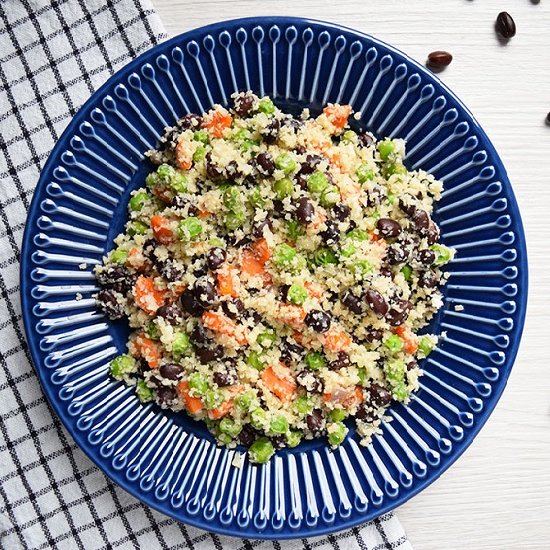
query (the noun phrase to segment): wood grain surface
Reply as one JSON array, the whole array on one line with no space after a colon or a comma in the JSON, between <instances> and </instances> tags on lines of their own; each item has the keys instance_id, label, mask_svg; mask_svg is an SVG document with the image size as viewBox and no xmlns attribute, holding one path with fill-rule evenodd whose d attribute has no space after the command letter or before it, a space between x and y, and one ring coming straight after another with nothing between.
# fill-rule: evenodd
<instances>
[{"instance_id":1,"label":"wood grain surface","mask_svg":"<svg viewBox=\"0 0 550 550\"><path fill-rule=\"evenodd\" d=\"M492 140L506 167L521 209L529 250L530 284L528 315L519 355L503 396L492 416L472 445L453 467L429 488L398 509L397 513L416 550L463 549L550 549L550 362L547 350L550 343L550 279L550 247L545 239L550 231L550 126L544 123L550 108L550 1L510 0L266 0L152 0L171 35L223 19L260 15L287 15L311 17L342 24L368 33L393 45L422 63L432 50L448 50L455 56L452 64L439 76L467 105ZM513 15L517 26L517 35L504 46L493 33L496 16L504 9Z\"/></svg>"}]
</instances>

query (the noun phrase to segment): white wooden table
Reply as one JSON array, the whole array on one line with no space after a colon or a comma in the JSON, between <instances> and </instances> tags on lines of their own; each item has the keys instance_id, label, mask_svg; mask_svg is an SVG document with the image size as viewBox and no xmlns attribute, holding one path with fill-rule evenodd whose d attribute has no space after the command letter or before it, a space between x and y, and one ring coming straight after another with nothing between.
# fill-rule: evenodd
<instances>
[{"instance_id":1,"label":"white wooden table","mask_svg":"<svg viewBox=\"0 0 550 550\"><path fill-rule=\"evenodd\" d=\"M346 25L373 35L395 46L422 62L430 51L443 48L454 54L454 62L440 76L468 106L492 139L506 166L522 211L529 251L530 277L529 309L521 348L506 390L494 413L474 443L452 468L430 487L397 511L414 547L420 550L460 549L550 549L550 364L545 347L550 344L550 256L545 231L550 231L550 127L543 122L550 109L550 1L544 0L537 4L529 0L387 0L376 2L358 0L152 0L171 35L223 19L260 15L287 15L312 17ZM492 28L497 15L502 10L510 11L517 24L518 33L505 47L499 43Z\"/></svg>"}]
</instances>

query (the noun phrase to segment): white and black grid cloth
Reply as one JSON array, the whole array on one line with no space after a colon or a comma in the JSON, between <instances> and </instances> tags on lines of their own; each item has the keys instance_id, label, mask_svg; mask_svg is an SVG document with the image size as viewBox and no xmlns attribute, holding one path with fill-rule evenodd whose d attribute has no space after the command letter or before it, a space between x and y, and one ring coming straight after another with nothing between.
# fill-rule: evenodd
<instances>
[{"instance_id":1,"label":"white and black grid cloth","mask_svg":"<svg viewBox=\"0 0 550 550\"><path fill-rule=\"evenodd\" d=\"M143 51L166 37L162 25L147 0L0 0L0 549L59 549L144 548L148 550L184 548L195 549L260 549L281 548L281 543L233 539L219 536L186 526L148 508L107 479L74 443L46 402L32 366L23 331L19 293L20 248L27 210L42 167L64 128L86 99L114 72ZM411 549L399 521L390 513L367 525L326 537L285 542L283 547L291 549Z\"/></svg>"}]
</instances>

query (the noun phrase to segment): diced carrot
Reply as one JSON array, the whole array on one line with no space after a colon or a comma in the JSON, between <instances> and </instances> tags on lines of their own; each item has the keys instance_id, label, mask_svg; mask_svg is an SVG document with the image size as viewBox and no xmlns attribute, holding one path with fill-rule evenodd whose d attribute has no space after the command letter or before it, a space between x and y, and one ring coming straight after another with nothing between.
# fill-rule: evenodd
<instances>
[{"instance_id":1,"label":"diced carrot","mask_svg":"<svg viewBox=\"0 0 550 550\"><path fill-rule=\"evenodd\" d=\"M178 383L176 387L177 392L180 397L184 402L186 410L190 413L195 414L201 411L203 407L202 400L199 398L190 395L189 390L189 384L186 380Z\"/></svg>"},{"instance_id":2,"label":"diced carrot","mask_svg":"<svg viewBox=\"0 0 550 550\"><path fill-rule=\"evenodd\" d=\"M199 210L198 215L198 217L203 218L208 218L206 217L210 216L210 212L209 212L205 210Z\"/></svg>"},{"instance_id":3,"label":"diced carrot","mask_svg":"<svg viewBox=\"0 0 550 550\"><path fill-rule=\"evenodd\" d=\"M240 265L243 272L249 275L254 276L263 274L265 271L264 264L259 261L256 257L255 253L249 248L242 250Z\"/></svg>"},{"instance_id":4,"label":"diced carrot","mask_svg":"<svg viewBox=\"0 0 550 550\"><path fill-rule=\"evenodd\" d=\"M299 329L303 327L303 323L306 316L305 310L301 307L296 305L288 304L282 304L279 308L277 317L279 321L295 329Z\"/></svg>"},{"instance_id":5,"label":"diced carrot","mask_svg":"<svg viewBox=\"0 0 550 550\"><path fill-rule=\"evenodd\" d=\"M342 161L341 155L337 153L335 153L329 157L330 162L331 166L340 172L343 173L345 172Z\"/></svg>"},{"instance_id":6,"label":"diced carrot","mask_svg":"<svg viewBox=\"0 0 550 550\"><path fill-rule=\"evenodd\" d=\"M352 390L345 388L337 388L333 393L328 392L323 394L323 401L341 405L346 409L350 409L354 406L359 404L363 401L364 395L362 388L355 386Z\"/></svg>"},{"instance_id":7,"label":"diced carrot","mask_svg":"<svg viewBox=\"0 0 550 550\"><path fill-rule=\"evenodd\" d=\"M312 298L318 299L322 297L322 291L321 287L317 284L309 281L305 281L307 282L304 282L304 286L307 290L309 294Z\"/></svg>"},{"instance_id":8,"label":"diced carrot","mask_svg":"<svg viewBox=\"0 0 550 550\"><path fill-rule=\"evenodd\" d=\"M133 291L136 303L141 309L150 315L154 315L159 307L163 305L166 297L166 291L159 290L155 288L154 279L140 275L135 284Z\"/></svg>"},{"instance_id":9,"label":"diced carrot","mask_svg":"<svg viewBox=\"0 0 550 550\"><path fill-rule=\"evenodd\" d=\"M283 377L277 375L272 367L269 367L263 371L261 377L262 381L266 387L282 401L289 401L295 396L296 390L296 384L288 371L288 376Z\"/></svg>"},{"instance_id":10,"label":"diced carrot","mask_svg":"<svg viewBox=\"0 0 550 550\"><path fill-rule=\"evenodd\" d=\"M155 238L159 243L164 244L170 244L174 239L174 233L172 229L170 220L169 220L163 216L156 214L151 217L151 225Z\"/></svg>"},{"instance_id":11,"label":"diced carrot","mask_svg":"<svg viewBox=\"0 0 550 550\"><path fill-rule=\"evenodd\" d=\"M403 325L394 328L393 332L402 338L404 342L403 350L407 353L413 354L417 351L418 347L418 340L416 336L409 329Z\"/></svg>"},{"instance_id":12,"label":"diced carrot","mask_svg":"<svg viewBox=\"0 0 550 550\"><path fill-rule=\"evenodd\" d=\"M299 332L294 332L292 336L295 341L299 344L302 344L303 340L303 334Z\"/></svg>"},{"instance_id":13,"label":"diced carrot","mask_svg":"<svg viewBox=\"0 0 550 550\"><path fill-rule=\"evenodd\" d=\"M173 195L172 191L166 186L157 185L153 187L152 192L158 199L167 204L168 204L172 201Z\"/></svg>"},{"instance_id":14,"label":"diced carrot","mask_svg":"<svg viewBox=\"0 0 550 550\"><path fill-rule=\"evenodd\" d=\"M177 144L175 149L176 161L178 168L182 170L187 170L191 168L192 164L192 154L189 147L190 144L185 140L180 140Z\"/></svg>"},{"instance_id":15,"label":"diced carrot","mask_svg":"<svg viewBox=\"0 0 550 550\"><path fill-rule=\"evenodd\" d=\"M132 247L128 252L128 256L126 260L126 264L131 267L137 270L141 270L145 267L146 261L141 251L136 247Z\"/></svg>"},{"instance_id":16,"label":"diced carrot","mask_svg":"<svg viewBox=\"0 0 550 550\"><path fill-rule=\"evenodd\" d=\"M217 271L217 283L219 294L223 296L228 296L237 297L238 295L237 289L235 284L235 280L238 269L230 265L226 265Z\"/></svg>"},{"instance_id":17,"label":"diced carrot","mask_svg":"<svg viewBox=\"0 0 550 550\"><path fill-rule=\"evenodd\" d=\"M147 363L151 369L158 368L161 356L160 344L140 333L134 342L134 345L139 356L146 360Z\"/></svg>"},{"instance_id":18,"label":"diced carrot","mask_svg":"<svg viewBox=\"0 0 550 550\"><path fill-rule=\"evenodd\" d=\"M350 336L345 332L339 328L333 327L323 335L322 340L327 349L333 352L348 351L351 345L352 341Z\"/></svg>"},{"instance_id":19,"label":"diced carrot","mask_svg":"<svg viewBox=\"0 0 550 550\"><path fill-rule=\"evenodd\" d=\"M248 342L245 336L237 331L237 325L227 316L221 313L210 311L205 311L202 316L202 320L204 327L218 333L226 335L230 337L234 337L240 345L244 345Z\"/></svg>"},{"instance_id":20,"label":"diced carrot","mask_svg":"<svg viewBox=\"0 0 550 550\"><path fill-rule=\"evenodd\" d=\"M218 107L217 109L211 111L206 115L204 116L202 126L207 129L208 129L211 135L216 138L221 138L225 129L230 127L233 119L227 110L222 107Z\"/></svg>"},{"instance_id":21,"label":"diced carrot","mask_svg":"<svg viewBox=\"0 0 550 550\"><path fill-rule=\"evenodd\" d=\"M266 239L260 238L251 244L251 248L256 258L260 263L264 264L272 257L272 252L268 245Z\"/></svg>"},{"instance_id":22,"label":"diced carrot","mask_svg":"<svg viewBox=\"0 0 550 550\"><path fill-rule=\"evenodd\" d=\"M214 420L219 419L223 417L229 413L233 408L233 401L234 400L230 399L223 402L216 408L211 410L207 413L209 418Z\"/></svg>"},{"instance_id":23,"label":"diced carrot","mask_svg":"<svg viewBox=\"0 0 550 550\"><path fill-rule=\"evenodd\" d=\"M342 129L346 124L349 116L350 116L352 109L350 105L328 104L323 110L323 112L327 117L330 122L337 128Z\"/></svg>"}]
</instances>

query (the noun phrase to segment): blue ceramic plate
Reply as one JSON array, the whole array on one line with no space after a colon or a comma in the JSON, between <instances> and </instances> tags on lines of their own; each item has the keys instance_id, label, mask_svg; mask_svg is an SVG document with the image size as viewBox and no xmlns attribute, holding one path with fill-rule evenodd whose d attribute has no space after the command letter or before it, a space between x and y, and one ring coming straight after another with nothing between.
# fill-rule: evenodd
<instances>
[{"instance_id":1,"label":"blue ceramic plate","mask_svg":"<svg viewBox=\"0 0 550 550\"><path fill-rule=\"evenodd\" d=\"M24 238L21 275L24 319L28 342L43 388L60 418L81 447L109 477L145 503L178 520L216 532L253 538L290 538L316 535L348 528L393 509L431 483L460 456L488 418L504 388L517 351L524 320L527 291L527 260L520 216L506 172L485 133L458 99L427 70L390 46L361 33L318 21L280 17L245 19L220 23L185 33L148 51L111 78L82 108L66 130L46 164L32 202ZM95 309L92 295L97 289L92 271L124 225L129 192L142 185L149 167L142 153L155 145L163 129L188 111L201 113L215 103L227 104L233 91L249 89L272 96L283 109L311 108L313 113L327 102L347 102L363 115L358 124L380 136L402 137L408 141L408 167L426 169L444 182L446 190L435 214L444 243L457 249L445 295L445 305L430 328L443 336L440 346L425 362L420 390L408 406L392 406L382 431L368 447L359 446L353 431L339 449L331 451L323 441L312 441L277 454L266 466L251 465L241 451L218 448L202 424L138 401L132 389L108 378L109 359L126 348L127 326L109 321Z\"/></svg>"}]
</instances>

